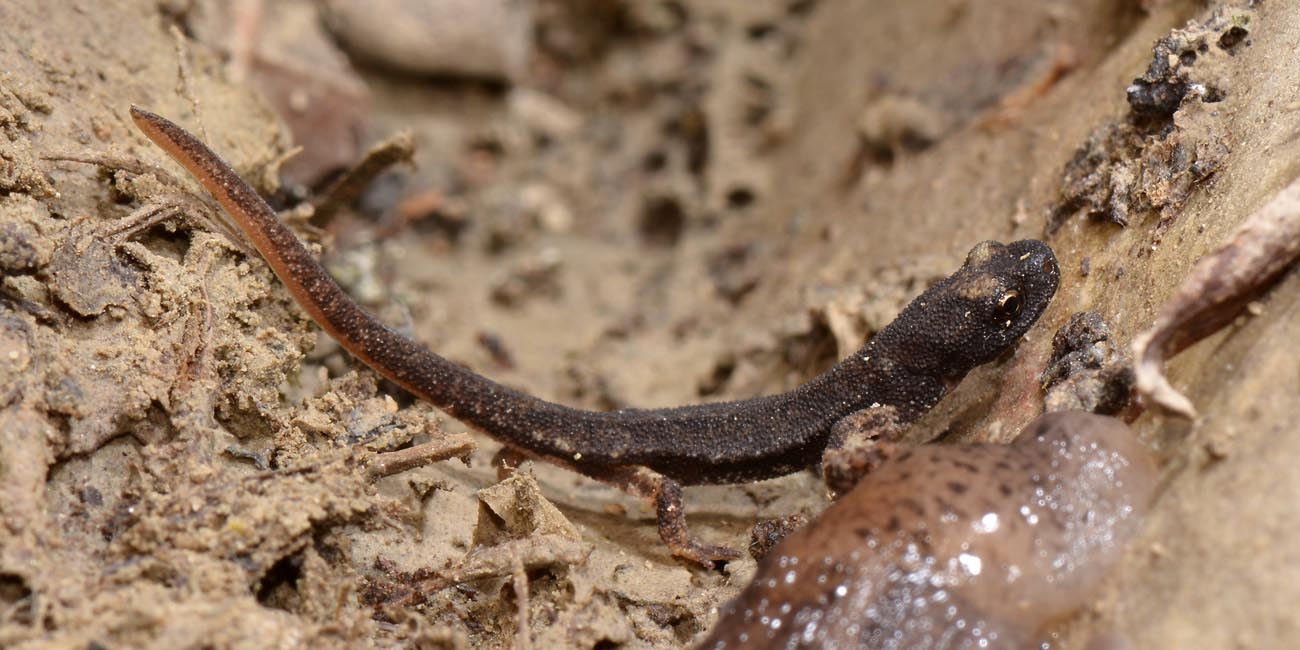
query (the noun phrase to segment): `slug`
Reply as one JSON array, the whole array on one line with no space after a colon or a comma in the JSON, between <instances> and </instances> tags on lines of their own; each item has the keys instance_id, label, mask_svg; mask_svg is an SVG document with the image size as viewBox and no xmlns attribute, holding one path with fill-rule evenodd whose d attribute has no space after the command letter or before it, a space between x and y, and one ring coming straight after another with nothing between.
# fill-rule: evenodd
<instances>
[{"instance_id":1,"label":"slug","mask_svg":"<svg viewBox=\"0 0 1300 650\"><path fill-rule=\"evenodd\" d=\"M785 538L762 560L752 583L722 611L714 629L700 647L712 650L747 648L860 648L910 650L1030 647L1043 627L1081 607L1122 554L1125 542L1135 533L1151 499L1158 475L1150 453L1120 420L1077 411L1046 414L1033 421L1011 445L935 445L913 448L882 464L806 527Z\"/></svg>"}]
</instances>

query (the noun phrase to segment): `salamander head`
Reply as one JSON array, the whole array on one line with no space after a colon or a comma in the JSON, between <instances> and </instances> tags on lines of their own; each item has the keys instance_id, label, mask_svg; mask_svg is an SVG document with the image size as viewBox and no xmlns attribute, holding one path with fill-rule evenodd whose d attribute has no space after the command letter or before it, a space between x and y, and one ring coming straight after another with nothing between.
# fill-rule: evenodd
<instances>
[{"instance_id":1,"label":"salamander head","mask_svg":"<svg viewBox=\"0 0 1300 650\"><path fill-rule=\"evenodd\" d=\"M974 367L995 359L1029 330L1046 308L1058 287L1059 267L1052 249L1040 240L1022 240L1007 245L994 241L984 241L971 250L963 267L925 292L905 308L896 320L878 334L875 340L892 359L920 374L940 379L948 383L957 381Z\"/></svg>"}]
</instances>

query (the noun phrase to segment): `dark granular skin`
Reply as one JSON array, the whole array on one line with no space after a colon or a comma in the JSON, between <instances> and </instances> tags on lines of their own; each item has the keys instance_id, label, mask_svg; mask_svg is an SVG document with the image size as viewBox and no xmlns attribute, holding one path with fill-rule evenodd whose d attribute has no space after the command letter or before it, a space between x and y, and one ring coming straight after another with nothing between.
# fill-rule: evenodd
<instances>
[{"instance_id":1,"label":"dark granular skin","mask_svg":"<svg viewBox=\"0 0 1300 650\"><path fill-rule=\"evenodd\" d=\"M548 402L506 387L447 360L394 331L365 313L341 290L253 190L200 141L165 119L137 108L132 113L147 132L162 133L169 151L198 177L232 215L305 310L351 353L407 390L504 443L593 476L608 476L610 467L646 467L684 484L732 483L775 477L803 469L819 461L831 428L842 417L873 406L894 406L903 424L914 421L975 366L991 361L1017 341L1041 314L1056 291L1059 272L1053 251L1041 241L1025 240L1006 245L989 241L974 247L963 267L922 294L862 348L804 385L785 393L745 400L661 409L591 412Z\"/></svg>"},{"instance_id":2,"label":"dark granular skin","mask_svg":"<svg viewBox=\"0 0 1300 650\"><path fill-rule=\"evenodd\" d=\"M131 114L142 131L193 174L233 218L305 311L350 353L405 389L512 448L656 499L661 535L681 555L697 559L736 557L732 551L691 547L680 506L680 485L742 482L781 476L816 464L821 458L833 425L846 416L872 407L892 407L901 426L915 421L976 366L994 360L1021 337L1045 310L1056 290L1060 273L1054 253L1045 243L1030 239L1007 244L987 240L972 249L963 267L923 293L863 347L808 383L782 394L737 401L646 410L586 411L548 402L504 386L449 361L391 329L366 313L333 281L257 193L200 140L166 119L135 107Z\"/></svg>"}]
</instances>

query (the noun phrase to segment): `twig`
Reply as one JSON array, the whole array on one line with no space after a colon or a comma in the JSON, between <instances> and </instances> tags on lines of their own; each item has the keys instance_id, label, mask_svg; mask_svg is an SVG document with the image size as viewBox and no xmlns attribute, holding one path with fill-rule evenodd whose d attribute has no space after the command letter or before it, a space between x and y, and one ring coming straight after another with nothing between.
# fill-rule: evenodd
<instances>
[{"instance_id":1,"label":"twig","mask_svg":"<svg viewBox=\"0 0 1300 650\"><path fill-rule=\"evenodd\" d=\"M1261 208L1246 219L1227 244L1199 261L1171 299L1165 304L1152 328L1135 337L1133 344L1137 388L1140 394L1166 410L1190 419L1196 417L1196 410L1188 398L1172 387L1163 373L1164 360L1233 322L1247 305L1276 281L1300 256L1300 180L1295 180Z\"/></svg>"},{"instance_id":2,"label":"twig","mask_svg":"<svg viewBox=\"0 0 1300 650\"><path fill-rule=\"evenodd\" d=\"M311 220L314 225L322 226L330 221L340 209L354 203L375 178L391 167L401 162L410 163L414 152L414 143L412 134L408 131L403 131L369 149L363 156L361 161L351 167L329 186L314 203L314 211Z\"/></svg>"},{"instance_id":3,"label":"twig","mask_svg":"<svg viewBox=\"0 0 1300 650\"><path fill-rule=\"evenodd\" d=\"M517 602L518 619L515 646L518 650L531 650L531 637L528 618L529 608L529 592L527 574L522 560L517 554L512 556L512 580Z\"/></svg>"},{"instance_id":4,"label":"twig","mask_svg":"<svg viewBox=\"0 0 1300 650\"><path fill-rule=\"evenodd\" d=\"M175 42L178 71L178 84L177 93L183 97L187 98L191 103L195 121L198 126L200 135L205 142L210 140L202 119L199 100L194 90L192 80L192 74L189 63L189 53L185 43L185 37L177 25L171 24L170 30Z\"/></svg>"},{"instance_id":5,"label":"twig","mask_svg":"<svg viewBox=\"0 0 1300 650\"><path fill-rule=\"evenodd\" d=\"M451 458L464 456L473 452L477 446L470 435L462 433L448 435L442 438L408 448L376 455L367 468L367 474L372 480Z\"/></svg>"}]
</instances>

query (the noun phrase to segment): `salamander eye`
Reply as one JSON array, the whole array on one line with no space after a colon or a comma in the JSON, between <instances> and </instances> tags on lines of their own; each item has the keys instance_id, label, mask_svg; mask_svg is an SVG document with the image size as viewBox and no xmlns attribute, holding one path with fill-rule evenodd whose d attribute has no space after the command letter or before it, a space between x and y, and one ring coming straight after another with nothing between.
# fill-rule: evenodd
<instances>
[{"instance_id":1,"label":"salamander eye","mask_svg":"<svg viewBox=\"0 0 1300 650\"><path fill-rule=\"evenodd\" d=\"M999 320L1003 320L1012 319L1019 315L1023 308L1023 299L1018 291L1012 290L1006 292L999 298L997 307L998 311Z\"/></svg>"}]
</instances>

